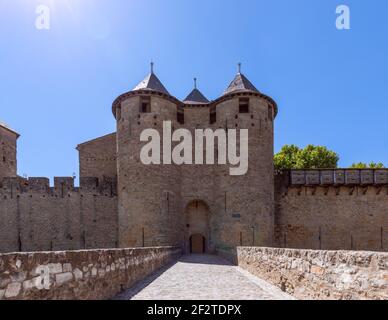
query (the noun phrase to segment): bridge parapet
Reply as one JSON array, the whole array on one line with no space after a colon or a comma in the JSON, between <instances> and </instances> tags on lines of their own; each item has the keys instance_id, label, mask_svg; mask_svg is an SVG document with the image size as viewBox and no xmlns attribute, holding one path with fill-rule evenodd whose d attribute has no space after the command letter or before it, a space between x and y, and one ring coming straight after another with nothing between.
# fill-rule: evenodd
<instances>
[{"instance_id":1,"label":"bridge parapet","mask_svg":"<svg viewBox=\"0 0 388 320\"><path fill-rule=\"evenodd\" d=\"M92 250L49 252L37 252L0 254L0 300L50 300L54 299L67 300L87 300L110 299L123 290L131 287L154 272L178 258L181 254L181 249L173 247L152 247L146 248L110 249Z\"/></svg>"}]
</instances>

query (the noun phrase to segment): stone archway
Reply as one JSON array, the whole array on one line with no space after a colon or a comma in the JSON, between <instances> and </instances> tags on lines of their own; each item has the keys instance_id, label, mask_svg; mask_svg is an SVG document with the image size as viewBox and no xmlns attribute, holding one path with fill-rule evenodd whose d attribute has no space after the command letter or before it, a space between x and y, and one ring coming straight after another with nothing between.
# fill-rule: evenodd
<instances>
[{"instance_id":1,"label":"stone archway","mask_svg":"<svg viewBox=\"0 0 388 320\"><path fill-rule=\"evenodd\" d=\"M199 200L195 200L190 202L186 207L185 214L186 223L185 248L186 253L205 253L209 251L210 229L210 213L208 205L203 201Z\"/></svg>"}]
</instances>

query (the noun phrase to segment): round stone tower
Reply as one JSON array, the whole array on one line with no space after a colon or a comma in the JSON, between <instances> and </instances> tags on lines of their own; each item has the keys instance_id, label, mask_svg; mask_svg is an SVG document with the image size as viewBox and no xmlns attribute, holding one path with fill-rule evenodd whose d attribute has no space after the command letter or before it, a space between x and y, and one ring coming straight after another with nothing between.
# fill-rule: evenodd
<instances>
[{"instance_id":1,"label":"round stone tower","mask_svg":"<svg viewBox=\"0 0 388 320\"><path fill-rule=\"evenodd\" d=\"M239 176L232 176L229 171L230 165L217 167L215 177L215 201L219 209L216 214L218 215L213 238L217 239L217 247L254 246L273 246L274 228L274 168L273 164L274 148L274 121L277 111L276 103L270 98L259 92L255 87L241 72L239 67L239 72L229 86L223 96L214 102L216 113L216 121L215 125L219 128L232 129L237 129L237 133L242 129L248 129L249 163L247 174ZM239 135L236 142L240 143Z\"/></svg>"},{"instance_id":2,"label":"round stone tower","mask_svg":"<svg viewBox=\"0 0 388 320\"><path fill-rule=\"evenodd\" d=\"M177 125L177 113L180 102L170 95L151 69L151 73L133 90L118 97L113 104L113 110L117 123L117 155L118 177L118 201L119 247L135 247L177 245L182 231L178 217L180 204L180 182L179 167L173 164L169 165L157 164L144 165L140 158L141 148L147 143L140 141L141 133L145 130L150 129L155 130L159 133L161 143L163 138L163 121L171 121L172 128ZM163 155L160 160L163 164Z\"/></svg>"}]
</instances>

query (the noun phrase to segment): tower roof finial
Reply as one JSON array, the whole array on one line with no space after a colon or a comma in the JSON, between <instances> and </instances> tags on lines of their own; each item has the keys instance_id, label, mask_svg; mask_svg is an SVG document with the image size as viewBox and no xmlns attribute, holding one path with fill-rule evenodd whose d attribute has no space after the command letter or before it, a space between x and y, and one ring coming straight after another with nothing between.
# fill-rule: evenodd
<instances>
[{"instance_id":1,"label":"tower roof finial","mask_svg":"<svg viewBox=\"0 0 388 320\"><path fill-rule=\"evenodd\" d=\"M241 74L241 68L242 64L240 61L238 64L238 73Z\"/></svg>"},{"instance_id":2,"label":"tower roof finial","mask_svg":"<svg viewBox=\"0 0 388 320\"><path fill-rule=\"evenodd\" d=\"M194 88L191 92L184 100L185 103L188 104L205 104L209 102L209 100L198 90L197 85L197 78L195 77L193 78L194 82Z\"/></svg>"},{"instance_id":3,"label":"tower roof finial","mask_svg":"<svg viewBox=\"0 0 388 320\"><path fill-rule=\"evenodd\" d=\"M155 74L154 71L154 63L151 59L150 65L151 71L144 80L143 80L131 91L144 90L150 90L160 92L169 95L169 93L165 87L163 85Z\"/></svg>"},{"instance_id":4,"label":"tower roof finial","mask_svg":"<svg viewBox=\"0 0 388 320\"><path fill-rule=\"evenodd\" d=\"M150 67L151 65L151 74L154 74L154 63L151 59Z\"/></svg>"}]
</instances>

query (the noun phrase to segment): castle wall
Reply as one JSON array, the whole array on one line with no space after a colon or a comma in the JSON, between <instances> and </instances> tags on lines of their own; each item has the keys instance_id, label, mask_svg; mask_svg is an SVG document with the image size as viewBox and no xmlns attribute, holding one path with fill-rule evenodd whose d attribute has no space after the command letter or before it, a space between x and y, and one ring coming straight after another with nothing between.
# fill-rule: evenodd
<instances>
[{"instance_id":1,"label":"castle wall","mask_svg":"<svg viewBox=\"0 0 388 320\"><path fill-rule=\"evenodd\" d=\"M17 144L18 134L12 131L5 127L0 124L0 180L4 177L13 176L13 177L17 175Z\"/></svg>"},{"instance_id":2,"label":"castle wall","mask_svg":"<svg viewBox=\"0 0 388 320\"><path fill-rule=\"evenodd\" d=\"M45 178L32 178L25 180L14 178L3 178L0 190L0 218L2 222L0 226L0 252L68 250L100 248L112 248L117 246L117 199L115 187L106 183L97 187L97 178L82 180L80 188L74 188L73 178L55 178L55 184L53 188L49 188L49 180Z\"/></svg>"},{"instance_id":3,"label":"castle wall","mask_svg":"<svg viewBox=\"0 0 388 320\"><path fill-rule=\"evenodd\" d=\"M117 167L116 156L117 152L116 133L113 133L76 146L79 152L80 177L98 177L101 182L105 178L115 178L117 175Z\"/></svg>"},{"instance_id":4,"label":"castle wall","mask_svg":"<svg viewBox=\"0 0 388 320\"><path fill-rule=\"evenodd\" d=\"M277 177L276 192L276 242L278 246L292 248L334 250L362 250L387 251L388 245L388 170L311 170L309 171L297 171L287 172Z\"/></svg>"}]
</instances>

